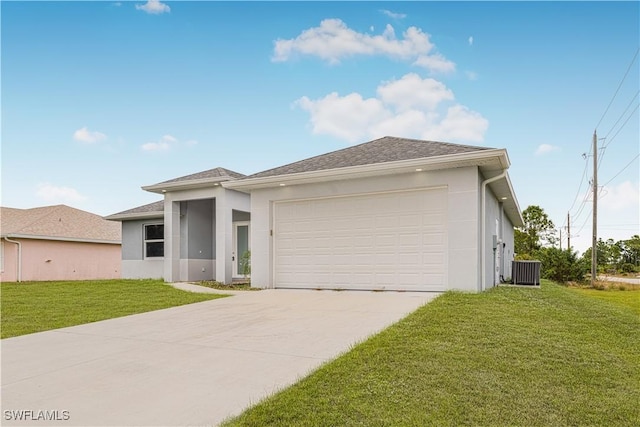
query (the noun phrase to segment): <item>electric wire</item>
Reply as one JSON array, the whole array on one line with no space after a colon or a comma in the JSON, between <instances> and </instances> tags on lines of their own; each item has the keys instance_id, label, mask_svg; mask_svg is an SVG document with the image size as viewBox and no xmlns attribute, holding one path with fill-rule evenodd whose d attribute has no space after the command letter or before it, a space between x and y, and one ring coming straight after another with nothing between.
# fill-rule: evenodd
<instances>
[{"instance_id":1,"label":"electric wire","mask_svg":"<svg viewBox=\"0 0 640 427\"><path fill-rule=\"evenodd\" d=\"M627 105L625 109L620 115L618 119L604 137L605 141L611 133L615 128L627 111L631 106L633 102L640 93L640 90L638 90L631 99ZM605 148L608 144L608 143L604 146Z\"/></svg>"},{"instance_id":2,"label":"electric wire","mask_svg":"<svg viewBox=\"0 0 640 427\"><path fill-rule=\"evenodd\" d=\"M595 128L596 129L599 127L616 97L626 78L628 74L631 69L633 64L638 56L639 51L640 53L640 48L638 48L626 71L615 92L604 112L597 124Z\"/></svg>"},{"instance_id":3,"label":"electric wire","mask_svg":"<svg viewBox=\"0 0 640 427\"><path fill-rule=\"evenodd\" d=\"M640 158L640 153L639 153L627 164L620 170L610 179L604 184L603 183L603 187L607 185L611 182L617 177L635 161L639 156Z\"/></svg>"}]
</instances>

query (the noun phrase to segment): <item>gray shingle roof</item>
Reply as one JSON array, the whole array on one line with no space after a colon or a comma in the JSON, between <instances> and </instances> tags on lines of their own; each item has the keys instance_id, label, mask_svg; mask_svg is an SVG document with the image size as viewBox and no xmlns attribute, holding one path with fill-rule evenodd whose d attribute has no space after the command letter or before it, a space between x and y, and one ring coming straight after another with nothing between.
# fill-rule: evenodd
<instances>
[{"instance_id":1,"label":"gray shingle roof","mask_svg":"<svg viewBox=\"0 0 640 427\"><path fill-rule=\"evenodd\" d=\"M127 210L111 215L109 216L116 216L134 214L140 214L158 212L164 212L164 201L162 200L160 201L154 202Z\"/></svg>"},{"instance_id":2,"label":"gray shingle roof","mask_svg":"<svg viewBox=\"0 0 640 427\"><path fill-rule=\"evenodd\" d=\"M120 224L105 220L101 216L64 205L56 205L29 209L0 208L0 227L2 235L38 236L51 238L87 240L92 241L107 241L120 243L121 237L121 229Z\"/></svg>"},{"instance_id":3,"label":"gray shingle roof","mask_svg":"<svg viewBox=\"0 0 640 427\"><path fill-rule=\"evenodd\" d=\"M385 137L351 147L331 152L247 176L246 178L258 178L348 167L413 159L432 157L487 150L492 148L421 140L385 136Z\"/></svg>"},{"instance_id":4,"label":"gray shingle roof","mask_svg":"<svg viewBox=\"0 0 640 427\"><path fill-rule=\"evenodd\" d=\"M212 169L188 175L184 176L161 182L154 185L158 185L196 180L211 178L226 178L237 179L245 177L243 174L220 167Z\"/></svg>"}]
</instances>

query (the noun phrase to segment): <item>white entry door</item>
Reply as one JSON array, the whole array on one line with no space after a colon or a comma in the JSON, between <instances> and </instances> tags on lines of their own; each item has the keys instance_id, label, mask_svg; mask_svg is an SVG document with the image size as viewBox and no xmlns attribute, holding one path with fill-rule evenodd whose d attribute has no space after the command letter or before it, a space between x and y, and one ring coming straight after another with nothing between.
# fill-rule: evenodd
<instances>
[{"instance_id":1,"label":"white entry door","mask_svg":"<svg viewBox=\"0 0 640 427\"><path fill-rule=\"evenodd\" d=\"M274 285L280 288L446 291L447 263L447 188L417 190L364 194L336 197L276 202L274 206Z\"/></svg>"},{"instance_id":2,"label":"white entry door","mask_svg":"<svg viewBox=\"0 0 640 427\"><path fill-rule=\"evenodd\" d=\"M249 276L248 271L244 271L243 258L248 251L250 251L250 222L235 222L233 225L233 242L234 246L233 251L233 277L239 278L242 277Z\"/></svg>"}]
</instances>

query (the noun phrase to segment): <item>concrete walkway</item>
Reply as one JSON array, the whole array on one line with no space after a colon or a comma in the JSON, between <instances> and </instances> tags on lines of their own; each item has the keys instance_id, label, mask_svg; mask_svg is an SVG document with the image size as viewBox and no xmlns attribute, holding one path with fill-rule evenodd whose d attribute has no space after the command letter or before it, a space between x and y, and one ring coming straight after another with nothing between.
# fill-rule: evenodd
<instances>
[{"instance_id":1,"label":"concrete walkway","mask_svg":"<svg viewBox=\"0 0 640 427\"><path fill-rule=\"evenodd\" d=\"M215 425L279 389L291 384L321 364L348 350L350 346L383 329L437 296L433 293L370 292L285 290L265 290L257 292L239 292L231 297L72 327L0 340L2 360L2 425L129 426L172 426ZM32 419L47 412L61 421L14 421L20 412Z\"/></svg>"},{"instance_id":2,"label":"concrete walkway","mask_svg":"<svg viewBox=\"0 0 640 427\"><path fill-rule=\"evenodd\" d=\"M613 276L599 275L597 278L598 280L625 283L640 285L640 278L626 277L617 277Z\"/></svg>"}]
</instances>

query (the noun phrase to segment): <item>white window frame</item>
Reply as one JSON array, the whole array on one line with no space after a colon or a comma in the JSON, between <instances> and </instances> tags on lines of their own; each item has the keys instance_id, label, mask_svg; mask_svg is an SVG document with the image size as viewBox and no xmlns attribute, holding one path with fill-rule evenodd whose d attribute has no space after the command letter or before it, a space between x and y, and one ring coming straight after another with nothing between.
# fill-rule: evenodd
<instances>
[{"instance_id":1,"label":"white window frame","mask_svg":"<svg viewBox=\"0 0 640 427\"><path fill-rule=\"evenodd\" d=\"M163 256L147 256L147 243L156 243L161 242L164 244L164 222L157 222L155 223L147 223L143 224L142 236L143 238L143 256L144 260L160 260L164 259L164 248L163 251ZM156 226L159 225L163 225L163 239L146 239L146 226Z\"/></svg>"},{"instance_id":2,"label":"white window frame","mask_svg":"<svg viewBox=\"0 0 640 427\"><path fill-rule=\"evenodd\" d=\"M4 241L2 240L0 240L0 272L4 272L5 268L5 264L4 247Z\"/></svg>"}]
</instances>

